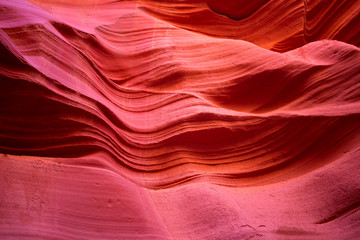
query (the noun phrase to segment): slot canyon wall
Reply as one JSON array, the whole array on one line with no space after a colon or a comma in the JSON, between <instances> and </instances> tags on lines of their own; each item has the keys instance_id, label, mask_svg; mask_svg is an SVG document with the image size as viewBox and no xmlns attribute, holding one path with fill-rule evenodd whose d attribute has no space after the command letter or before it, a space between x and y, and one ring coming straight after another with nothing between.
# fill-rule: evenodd
<instances>
[{"instance_id":1,"label":"slot canyon wall","mask_svg":"<svg viewBox=\"0 0 360 240\"><path fill-rule=\"evenodd\" d=\"M134 1L94 0L0 0L0 239L78 240L161 239L185 240L190 239L222 240L261 239L301 240L306 239L360 239L360 0L142 0Z\"/></svg>"}]
</instances>

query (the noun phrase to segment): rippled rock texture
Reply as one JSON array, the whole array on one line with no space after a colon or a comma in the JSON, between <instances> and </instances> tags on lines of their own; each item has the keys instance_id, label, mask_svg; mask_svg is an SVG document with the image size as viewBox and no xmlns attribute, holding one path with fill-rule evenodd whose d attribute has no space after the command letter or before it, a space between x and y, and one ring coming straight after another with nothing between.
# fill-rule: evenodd
<instances>
[{"instance_id":1,"label":"rippled rock texture","mask_svg":"<svg viewBox=\"0 0 360 240\"><path fill-rule=\"evenodd\" d=\"M358 239L360 232L360 2L355 0L253 0L160 0L119 1L105 0L30 0L2 0L0 7L0 239L185 239Z\"/></svg>"}]
</instances>

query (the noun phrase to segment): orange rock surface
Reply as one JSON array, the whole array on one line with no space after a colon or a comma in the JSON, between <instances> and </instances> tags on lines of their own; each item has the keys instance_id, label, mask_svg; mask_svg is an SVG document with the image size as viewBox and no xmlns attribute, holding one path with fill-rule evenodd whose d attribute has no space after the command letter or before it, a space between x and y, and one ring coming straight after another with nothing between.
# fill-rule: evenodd
<instances>
[{"instance_id":1,"label":"orange rock surface","mask_svg":"<svg viewBox=\"0 0 360 240\"><path fill-rule=\"evenodd\" d=\"M62 0L0 1L0 239L174 239L178 240L193 239L358 239L360 233L360 1L291 0L287 1L257 0L251 1L237 0L150 0L128 1L94 0L78 1Z\"/></svg>"}]
</instances>

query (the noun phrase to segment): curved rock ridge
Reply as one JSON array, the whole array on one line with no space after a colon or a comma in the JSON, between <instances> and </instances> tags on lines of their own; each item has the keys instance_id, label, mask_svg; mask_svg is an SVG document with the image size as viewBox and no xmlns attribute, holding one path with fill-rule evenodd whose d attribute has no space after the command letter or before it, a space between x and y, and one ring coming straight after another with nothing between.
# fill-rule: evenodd
<instances>
[{"instance_id":1,"label":"curved rock ridge","mask_svg":"<svg viewBox=\"0 0 360 240\"><path fill-rule=\"evenodd\" d=\"M359 5L358 1L280 1L169 1L37 1L0 2L0 130L1 176L0 212L4 219L0 224L0 239L273 239L352 239L360 234L359 220L360 188L359 182L360 94Z\"/></svg>"},{"instance_id":2,"label":"curved rock ridge","mask_svg":"<svg viewBox=\"0 0 360 240\"><path fill-rule=\"evenodd\" d=\"M360 5L360 1L346 1L338 0L334 1L306 0L275 1L263 0L246 1L240 0L226 0L222 1L208 0L164 0L160 1L148 0L142 0L143 8L152 15L157 17L177 26L185 29L219 38L239 39L251 42L265 48L280 52L285 52L300 47L309 42L324 39L332 39L342 41L359 46L360 13L359 9Z\"/></svg>"}]
</instances>

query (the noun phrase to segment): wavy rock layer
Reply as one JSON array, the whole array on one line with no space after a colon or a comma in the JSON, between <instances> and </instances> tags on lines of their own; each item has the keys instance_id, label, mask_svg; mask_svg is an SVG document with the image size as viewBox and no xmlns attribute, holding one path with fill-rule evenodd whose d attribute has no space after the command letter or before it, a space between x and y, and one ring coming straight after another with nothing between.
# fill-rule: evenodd
<instances>
[{"instance_id":1,"label":"wavy rock layer","mask_svg":"<svg viewBox=\"0 0 360 240\"><path fill-rule=\"evenodd\" d=\"M118 1L24 1L1 2L0 11L0 99L0 150L1 154L0 239L330 239L353 239L360 234L360 182L359 176L360 138L360 94L359 1L334 1L332 5L324 1L220 1Z\"/></svg>"},{"instance_id":2,"label":"wavy rock layer","mask_svg":"<svg viewBox=\"0 0 360 240\"><path fill-rule=\"evenodd\" d=\"M360 42L360 10L360 1L348 1L336 0L332 1L314 0L297 0L281 1L259 0L250 1L240 0L224 0L220 1L212 0L164 0L160 1L150 0L140 0L144 5L140 6L145 10L152 15L182 28L219 38L241 39L252 42L265 48L280 52L288 51L301 46L312 41L324 39L333 39L342 41L359 46Z\"/></svg>"}]
</instances>

